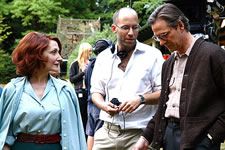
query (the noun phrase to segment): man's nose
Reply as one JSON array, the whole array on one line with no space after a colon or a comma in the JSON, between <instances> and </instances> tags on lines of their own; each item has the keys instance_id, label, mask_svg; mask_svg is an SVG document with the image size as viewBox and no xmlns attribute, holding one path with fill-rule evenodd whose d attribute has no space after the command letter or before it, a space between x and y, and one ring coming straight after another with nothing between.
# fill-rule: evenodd
<instances>
[{"instance_id":1,"label":"man's nose","mask_svg":"<svg viewBox=\"0 0 225 150\"><path fill-rule=\"evenodd\" d=\"M166 41L162 39L161 38L159 42L160 46L163 46L166 42Z\"/></svg>"},{"instance_id":2,"label":"man's nose","mask_svg":"<svg viewBox=\"0 0 225 150\"><path fill-rule=\"evenodd\" d=\"M134 29L131 27L130 26L128 34L131 35L135 34L134 33Z\"/></svg>"}]
</instances>

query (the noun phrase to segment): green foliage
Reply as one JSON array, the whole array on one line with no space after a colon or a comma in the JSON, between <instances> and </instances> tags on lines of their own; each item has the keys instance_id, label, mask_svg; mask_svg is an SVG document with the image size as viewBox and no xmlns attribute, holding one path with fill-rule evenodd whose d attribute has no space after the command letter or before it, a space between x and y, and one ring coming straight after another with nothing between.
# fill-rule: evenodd
<instances>
[{"instance_id":1,"label":"green foliage","mask_svg":"<svg viewBox=\"0 0 225 150\"><path fill-rule=\"evenodd\" d=\"M97 0L96 7L97 9L94 11L95 15L101 18L101 23L111 23L112 17L114 12L119 9L123 7L131 7L136 10L139 16L140 24L141 26L145 25L147 20L149 16L153 11L156 7L163 3L163 0L135 0L131 1L123 0Z\"/></svg>"},{"instance_id":2,"label":"green foliage","mask_svg":"<svg viewBox=\"0 0 225 150\"><path fill-rule=\"evenodd\" d=\"M0 50L0 57L1 55L0 60L0 82L1 84L5 84L9 82L11 78L16 77L16 72L15 65L13 65L11 59L10 55L6 53L2 50Z\"/></svg>"},{"instance_id":3,"label":"green foliage","mask_svg":"<svg viewBox=\"0 0 225 150\"><path fill-rule=\"evenodd\" d=\"M67 9L63 8L61 2L56 2L53 0L32 0L28 1L20 0L14 0L12 4L11 13L13 14L12 17L15 18L21 18L22 20L22 25L24 26L33 25L37 25L41 23L43 23L47 25L56 24L57 22L58 16L61 15L65 14L69 12Z\"/></svg>"},{"instance_id":4,"label":"green foliage","mask_svg":"<svg viewBox=\"0 0 225 150\"><path fill-rule=\"evenodd\" d=\"M14 67L11 61L11 57L6 53L2 50L0 50L0 81L1 85L3 82L3 84L9 82L10 79L15 76L15 65ZM3 23L4 18L3 18L1 14L0 17L0 46L1 44L11 33L11 32L7 31L11 28L10 27Z\"/></svg>"},{"instance_id":5,"label":"green foliage","mask_svg":"<svg viewBox=\"0 0 225 150\"><path fill-rule=\"evenodd\" d=\"M3 14L8 14L8 13L10 9L9 10L9 5L7 5L6 0L0 0L0 4L1 8L0 11L1 16Z\"/></svg>"},{"instance_id":6,"label":"green foliage","mask_svg":"<svg viewBox=\"0 0 225 150\"><path fill-rule=\"evenodd\" d=\"M163 3L163 0L140 0L133 2L132 8L136 10L139 16L140 23L141 25L145 25L147 20L149 16L155 9L157 7Z\"/></svg>"},{"instance_id":7,"label":"green foliage","mask_svg":"<svg viewBox=\"0 0 225 150\"><path fill-rule=\"evenodd\" d=\"M92 12L95 8L95 0L54 0L57 1L61 2L63 8L67 8L65 9L69 10L69 13L67 13L67 17L70 17L80 19L93 19L94 13Z\"/></svg>"},{"instance_id":8,"label":"green foliage","mask_svg":"<svg viewBox=\"0 0 225 150\"><path fill-rule=\"evenodd\" d=\"M111 23L112 23L112 17L114 12L120 8L129 6L130 3L128 1L122 0L96 0L96 8L94 12L96 15L97 16L101 18L103 24L106 23L106 24Z\"/></svg>"},{"instance_id":9,"label":"green foliage","mask_svg":"<svg viewBox=\"0 0 225 150\"><path fill-rule=\"evenodd\" d=\"M93 35L88 37L88 38L82 40L76 47L71 54L68 59L67 68L67 75L69 72L69 68L72 62L77 58L78 52L79 47L81 43L86 42L91 43L89 44L94 45L95 42L100 39L106 39L110 40L115 41L116 37L114 33L111 30L111 29L110 25L104 25L104 29L101 31L97 32Z\"/></svg>"},{"instance_id":10,"label":"green foliage","mask_svg":"<svg viewBox=\"0 0 225 150\"><path fill-rule=\"evenodd\" d=\"M12 33L7 30L11 28L10 27L3 23L3 19L5 19L1 16L3 15L0 15L0 44Z\"/></svg>"}]
</instances>

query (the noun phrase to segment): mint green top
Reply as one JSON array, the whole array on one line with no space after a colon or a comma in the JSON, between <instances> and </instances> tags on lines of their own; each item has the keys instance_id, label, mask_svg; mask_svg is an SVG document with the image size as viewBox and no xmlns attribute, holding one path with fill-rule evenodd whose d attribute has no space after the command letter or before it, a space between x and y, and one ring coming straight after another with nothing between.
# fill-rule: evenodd
<instances>
[{"instance_id":1,"label":"mint green top","mask_svg":"<svg viewBox=\"0 0 225 150\"><path fill-rule=\"evenodd\" d=\"M41 101L36 97L32 89L27 81L26 77L19 77L11 80L4 88L1 96L0 103L0 149L2 149L5 143L11 145L14 143L16 135L15 134L21 131L22 132L35 133L35 132L48 133L54 133L60 131L62 150L85 150L87 149L85 136L84 132L80 113L79 109L79 105L77 97L73 88L68 82L50 76L49 79L48 84L45 90L45 93ZM56 114L49 113L53 108ZM39 121L40 118L44 116L44 114L46 118L42 118L44 121ZM34 106L35 110L30 108ZM42 127L42 125L47 125L46 127ZM25 114L25 117L20 115ZM46 100L50 100L47 103ZM55 119L55 123L52 119ZM20 127L17 125L23 125ZM49 107L48 105L52 103ZM26 102L24 101L26 98ZM27 112L28 114L24 113Z\"/></svg>"},{"instance_id":2,"label":"mint green top","mask_svg":"<svg viewBox=\"0 0 225 150\"><path fill-rule=\"evenodd\" d=\"M47 86L46 86L43 97L40 99L37 97L29 81L27 80L26 80L23 92L18 109L14 118L13 123L13 132L15 136L19 133L40 134L53 134L60 133L61 131L61 126L60 121L61 115L60 106L56 91L52 82L52 80L48 80Z\"/></svg>"}]
</instances>

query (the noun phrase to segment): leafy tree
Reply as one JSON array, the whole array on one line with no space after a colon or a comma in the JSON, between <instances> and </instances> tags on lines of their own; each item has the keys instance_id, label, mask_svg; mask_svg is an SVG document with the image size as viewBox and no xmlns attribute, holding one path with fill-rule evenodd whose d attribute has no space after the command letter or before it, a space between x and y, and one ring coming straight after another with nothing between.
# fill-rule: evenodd
<instances>
[{"instance_id":1,"label":"leafy tree","mask_svg":"<svg viewBox=\"0 0 225 150\"><path fill-rule=\"evenodd\" d=\"M96 4L95 6L95 0L59 0L57 1L61 2L63 8L67 8L65 9L69 10L69 13L67 13L68 18L69 17L81 19L88 19L95 18L94 15L93 11L97 8L95 8Z\"/></svg>"},{"instance_id":2,"label":"leafy tree","mask_svg":"<svg viewBox=\"0 0 225 150\"><path fill-rule=\"evenodd\" d=\"M144 26L146 23L147 19L154 9L158 6L163 3L163 0L123 0L96 0L96 8L93 12L95 15L96 16L101 18L101 23L103 24L107 24L112 23L112 17L114 12L119 9L123 7L130 7L136 10L139 16L140 24L142 26Z\"/></svg>"},{"instance_id":3,"label":"leafy tree","mask_svg":"<svg viewBox=\"0 0 225 150\"><path fill-rule=\"evenodd\" d=\"M2 17L4 16L0 15L0 46L1 44L11 33L10 30L9 32L10 27L3 23L4 18ZM0 47L1 49L1 45Z\"/></svg>"},{"instance_id":4,"label":"leafy tree","mask_svg":"<svg viewBox=\"0 0 225 150\"><path fill-rule=\"evenodd\" d=\"M63 7L62 8L61 2L55 2L55 0L32 0L28 1L20 0L1 0L0 3L1 7L0 12L4 17L5 18L4 22L8 25L10 26L10 30L12 34L8 36L8 38L3 41L1 45L1 46L7 53L11 53L15 45L15 41L17 41L28 31L33 30L47 33L52 32L56 32L57 23L58 17L59 15L63 16L70 11Z\"/></svg>"},{"instance_id":5,"label":"leafy tree","mask_svg":"<svg viewBox=\"0 0 225 150\"><path fill-rule=\"evenodd\" d=\"M7 5L7 0L0 0L0 7L1 5L0 14L2 15L5 14L3 15L7 15L10 9L8 3Z\"/></svg>"},{"instance_id":6,"label":"leafy tree","mask_svg":"<svg viewBox=\"0 0 225 150\"><path fill-rule=\"evenodd\" d=\"M0 50L0 78L1 76L0 81L0 83L7 83L11 78L15 76L15 66L12 64L10 55L6 53L2 50ZM8 30L10 27L4 24L3 23L3 18L0 14L0 46L2 42L11 34Z\"/></svg>"},{"instance_id":7,"label":"leafy tree","mask_svg":"<svg viewBox=\"0 0 225 150\"><path fill-rule=\"evenodd\" d=\"M15 65L12 64L11 57L10 55L6 53L2 50L0 50L0 57L1 55L0 60L0 83L3 84L1 83L5 84L9 82L11 78L16 77Z\"/></svg>"},{"instance_id":8,"label":"leafy tree","mask_svg":"<svg viewBox=\"0 0 225 150\"><path fill-rule=\"evenodd\" d=\"M136 0L138 1L134 1L132 5L132 9L133 7L137 12L139 16L140 23L141 25L145 25L147 20L149 16L155 9L157 7L164 2L162 1L164 0Z\"/></svg>"},{"instance_id":9,"label":"leafy tree","mask_svg":"<svg viewBox=\"0 0 225 150\"><path fill-rule=\"evenodd\" d=\"M66 8L64 8L61 6L61 2L56 2L53 0L32 0L28 1L20 0L13 0L11 8L12 18L18 18L22 20L22 25L24 26L28 26L32 27L33 30L40 30L47 31L43 28L40 27L44 27L51 30L52 27L56 28L57 20L59 15L63 15L69 12Z\"/></svg>"}]
</instances>

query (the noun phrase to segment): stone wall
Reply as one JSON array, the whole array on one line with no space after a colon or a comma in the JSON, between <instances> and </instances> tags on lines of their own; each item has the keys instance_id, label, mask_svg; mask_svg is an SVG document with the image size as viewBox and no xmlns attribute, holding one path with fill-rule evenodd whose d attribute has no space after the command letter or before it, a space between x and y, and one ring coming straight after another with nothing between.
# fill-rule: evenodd
<instances>
[{"instance_id":1,"label":"stone wall","mask_svg":"<svg viewBox=\"0 0 225 150\"><path fill-rule=\"evenodd\" d=\"M75 48L76 46L82 39L87 37L95 33L95 32L100 30L100 21L98 20L80 19L67 18L63 18L59 17L57 27L57 35L60 40L61 41L63 50L62 51L62 57L65 59L69 58L68 57Z\"/></svg>"}]
</instances>

